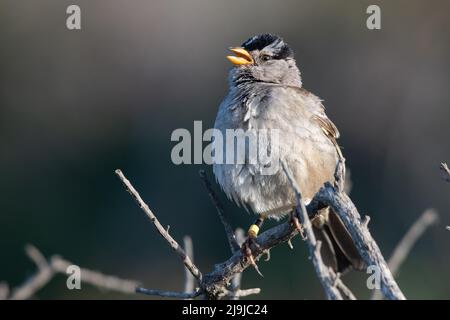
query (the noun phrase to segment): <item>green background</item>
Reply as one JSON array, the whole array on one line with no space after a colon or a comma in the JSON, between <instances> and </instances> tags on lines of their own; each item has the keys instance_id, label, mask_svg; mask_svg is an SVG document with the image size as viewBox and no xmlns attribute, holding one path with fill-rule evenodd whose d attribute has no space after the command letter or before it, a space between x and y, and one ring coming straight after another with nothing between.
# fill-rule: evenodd
<instances>
[{"instance_id":1,"label":"green background","mask_svg":"<svg viewBox=\"0 0 450 320\"><path fill-rule=\"evenodd\" d=\"M202 271L207 272L230 255L221 224L198 176L198 169L205 168L211 177L211 167L196 165L173 165L170 159L172 131L177 128L193 129L193 120L203 120L204 129L213 125L218 106L227 91L227 75L230 65L225 58L228 46L236 46L254 34L269 32L280 34L294 48L305 88L323 98L329 116L342 132L340 140L353 180L352 198L361 212L371 216L370 229L386 257L424 209L434 207L440 212L441 223L424 235L401 268L398 280L407 297L444 299L450 297L450 234L444 227L450 224L448 212L450 185L441 179L439 163L450 159L450 90L449 1L399 1L187 1L119 1L115 0L75 1L24 1L0 0L0 279L15 287L35 271L35 267L24 254L24 245L32 242L48 256L57 253L81 266L140 281L147 287L169 290L182 290L184 272L181 264L115 177L114 169L121 168L165 225L170 225L172 235L180 241L186 233L192 236L195 248L195 259ZM262 287L260 298L312 299L325 297L308 257L306 245L296 238L293 252L286 245L272 250L272 261L259 263L265 279L248 269L244 274L243 288ZM64 276L59 276L34 297L42 299L121 298L144 298L139 295L125 295L102 291L85 284L79 292L66 290ZM220 193L232 226L247 228L254 218L233 205ZM74 3L81 6L82 31L68 31L65 25L66 7ZM381 5L382 30L373 31L366 29L366 7L371 4ZM370 297L365 285L366 275L353 273L344 277L359 297Z\"/></svg>"}]
</instances>

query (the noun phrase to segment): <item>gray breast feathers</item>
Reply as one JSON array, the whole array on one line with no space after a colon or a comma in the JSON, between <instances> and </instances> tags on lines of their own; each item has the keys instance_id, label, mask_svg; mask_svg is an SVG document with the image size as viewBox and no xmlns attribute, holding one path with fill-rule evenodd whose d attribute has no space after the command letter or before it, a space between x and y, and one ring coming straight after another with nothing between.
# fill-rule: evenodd
<instances>
[{"instance_id":1,"label":"gray breast feathers","mask_svg":"<svg viewBox=\"0 0 450 320\"><path fill-rule=\"evenodd\" d=\"M250 208L254 213L276 215L284 213L295 203L295 198L278 160L282 159L290 168L300 187L305 198L311 198L325 181L333 180L333 175L340 151L335 139L340 135L333 123L326 117L323 106L319 98L301 88L266 84L258 84L244 90L235 89L229 94L220 107L215 124L215 128L220 130L225 138L227 129L241 129L245 132L254 131L258 134L262 132L269 137L266 141L267 146L271 152L277 153L276 159L271 159L277 170L271 174L264 174L267 170L267 163L250 163L252 158L246 156L245 163L214 164L213 170L218 182L226 194L237 203Z\"/></svg>"}]
</instances>

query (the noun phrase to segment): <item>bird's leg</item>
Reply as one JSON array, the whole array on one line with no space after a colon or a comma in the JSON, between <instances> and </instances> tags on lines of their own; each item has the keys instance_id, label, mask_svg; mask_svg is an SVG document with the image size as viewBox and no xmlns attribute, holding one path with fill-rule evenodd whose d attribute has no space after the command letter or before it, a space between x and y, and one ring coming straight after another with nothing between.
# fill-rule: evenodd
<instances>
[{"instance_id":1,"label":"bird's leg","mask_svg":"<svg viewBox=\"0 0 450 320\"><path fill-rule=\"evenodd\" d=\"M247 233L247 239L243 244L241 249L244 255L245 259L248 259L259 275L263 276L259 270L254 259L253 254L252 248L260 249L260 247L256 240L260 229L262 226L266 217L265 215L260 215L256 221L251 225Z\"/></svg>"},{"instance_id":2,"label":"bird's leg","mask_svg":"<svg viewBox=\"0 0 450 320\"><path fill-rule=\"evenodd\" d=\"M296 208L295 208L291 211L290 218L290 222L298 231L303 240L307 239L306 238L305 236L303 227L302 227L298 217Z\"/></svg>"}]
</instances>

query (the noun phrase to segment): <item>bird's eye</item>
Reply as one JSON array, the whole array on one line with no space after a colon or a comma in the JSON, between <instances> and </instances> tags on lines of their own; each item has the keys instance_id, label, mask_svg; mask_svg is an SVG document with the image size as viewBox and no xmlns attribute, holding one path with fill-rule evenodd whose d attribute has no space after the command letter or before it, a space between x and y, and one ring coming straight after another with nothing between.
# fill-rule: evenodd
<instances>
[{"instance_id":1,"label":"bird's eye","mask_svg":"<svg viewBox=\"0 0 450 320\"><path fill-rule=\"evenodd\" d=\"M272 58L268 55L262 55L261 58L262 61L267 61L271 59Z\"/></svg>"}]
</instances>

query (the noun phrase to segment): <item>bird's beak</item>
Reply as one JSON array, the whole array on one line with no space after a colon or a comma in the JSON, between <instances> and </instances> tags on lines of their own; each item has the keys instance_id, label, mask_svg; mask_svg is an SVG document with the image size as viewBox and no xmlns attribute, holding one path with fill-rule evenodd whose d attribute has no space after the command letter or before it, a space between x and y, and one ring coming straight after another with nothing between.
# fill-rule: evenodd
<instances>
[{"instance_id":1,"label":"bird's beak","mask_svg":"<svg viewBox=\"0 0 450 320\"><path fill-rule=\"evenodd\" d=\"M231 62L236 65L244 65L251 64L255 63L251 55L248 51L243 48L239 47L233 47L228 50L232 51L235 55L236 56L230 56L232 55L227 56L227 59Z\"/></svg>"}]
</instances>

